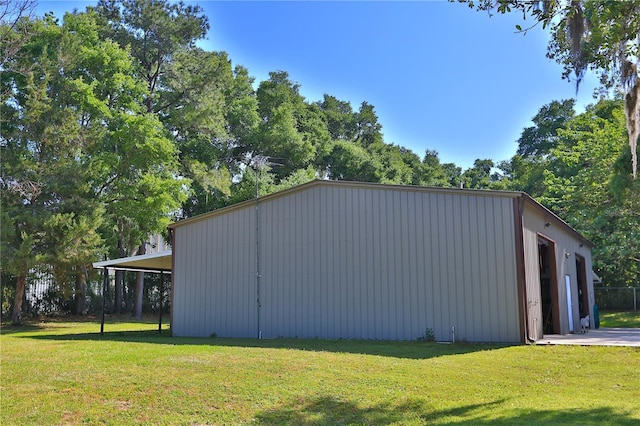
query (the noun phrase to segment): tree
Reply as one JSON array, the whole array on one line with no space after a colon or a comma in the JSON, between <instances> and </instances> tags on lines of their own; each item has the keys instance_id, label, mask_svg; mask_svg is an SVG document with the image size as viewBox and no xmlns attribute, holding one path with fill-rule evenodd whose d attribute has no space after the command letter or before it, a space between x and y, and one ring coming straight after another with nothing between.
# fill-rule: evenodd
<instances>
[{"instance_id":1,"label":"tree","mask_svg":"<svg viewBox=\"0 0 640 426\"><path fill-rule=\"evenodd\" d=\"M258 101L258 112L263 122L268 122L276 110L283 105L289 105L295 121L297 122L304 112L305 106L305 99L299 92L300 85L290 80L288 73L285 71L274 71L269 73L269 79L260 83L256 93Z\"/></svg>"},{"instance_id":2,"label":"tree","mask_svg":"<svg viewBox=\"0 0 640 426\"><path fill-rule=\"evenodd\" d=\"M184 99L197 100L199 96L210 101L209 96L218 92L206 92L210 86L200 84L209 76L206 71L199 80L199 70L192 67L204 63L198 55L207 57L206 53L195 48L195 42L205 36L209 27L208 18L204 15L201 7L196 5L186 5L182 2L172 3L166 0L100 0L95 9L103 19L103 30L105 38L111 38L117 41L122 48L128 48L136 61L136 68L147 84L147 90L143 104L148 114L157 114L156 118L171 116L170 111L190 104ZM137 281L137 293L141 295L144 277L143 273L139 271ZM189 162L185 162L183 170L187 176L191 171ZM137 246L143 247L146 235L142 234ZM209 116L206 126L220 114ZM121 276L118 276L116 286L121 287ZM135 306L136 315L141 310L141 306ZM198 176L209 177L210 173L202 173ZM119 239L118 245L122 247L125 243ZM204 115L192 114L192 119ZM198 94L190 97L194 91ZM197 109L191 108L192 113Z\"/></svg>"},{"instance_id":3,"label":"tree","mask_svg":"<svg viewBox=\"0 0 640 426\"><path fill-rule=\"evenodd\" d=\"M518 140L518 145L517 154L525 158L538 156L545 157L551 150L557 146L557 131L565 126L567 122L575 116L575 101L574 99L559 101L553 101L549 104L542 107L532 119L534 126L528 127L523 130L522 134Z\"/></svg>"},{"instance_id":4,"label":"tree","mask_svg":"<svg viewBox=\"0 0 640 426\"><path fill-rule=\"evenodd\" d=\"M239 158L249 147L251 139L256 132L260 121L258 110L258 101L253 87L254 79L250 77L247 69L241 66L236 66L233 71L234 76L232 84L227 89L226 124L228 133L230 137L228 149L228 156Z\"/></svg>"},{"instance_id":5,"label":"tree","mask_svg":"<svg viewBox=\"0 0 640 426\"><path fill-rule=\"evenodd\" d=\"M626 134L624 108L621 100L613 101L602 101L588 107L584 113L571 117L566 113L571 110L555 107L565 105L567 101L551 103L542 107L534 120L536 126L524 130L519 142L519 154L498 166L503 172L502 189L525 191L558 214L581 233L594 242L593 255L594 268L606 284L612 286L626 286L637 282L640 272L636 254L640 251L640 238L637 231L640 227L640 187L637 180L632 179L630 153Z\"/></svg>"},{"instance_id":6,"label":"tree","mask_svg":"<svg viewBox=\"0 0 640 426\"><path fill-rule=\"evenodd\" d=\"M216 206L217 196L230 196L231 174L237 172L234 157L237 146L243 143L235 133L245 131L244 123L252 120L257 121L257 116L250 102L242 102L246 96L252 96L239 88L244 76L236 77L226 53L208 52L195 48L178 52L164 79L164 83L167 89L163 96L167 99L166 106L160 116L165 126L171 134L180 156L181 174L191 180L192 186L186 202L183 206L183 215L192 215L208 211ZM228 118L235 120L233 126L229 125ZM255 123L251 122L248 126L255 129Z\"/></svg>"},{"instance_id":7,"label":"tree","mask_svg":"<svg viewBox=\"0 0 640 426\"><path fill-rule=\"evenodd\" d=\"M256 92L260 122L257 132L253 136L252 144L247 148L255 154L267 156L282 165L273 171L277 179L282 179L295 170L306 167L314 158L316 154L312 139L305 131L313 130L313 121L305 121L308 115L308 108L303 96L299 94L299 85L291 81L285 71L269 72L270 78L260 83Z\"/></svg>"},{"instance_id":8,"label":"tree","mask_svg":"<svg viewBox=\"0 0 640 426\"><path fill-rule=\"evenodd\" d=\"M382 175L382 165L378 159L372 155L364 148L351 142L341 141L334 142L333 148L329 157L329 162L330 178L340 180L347 180L367 182L380 182Z\"/></svg>"},{"instance_id":9,"label":"tree","mask_svg":"<svg viewBox=\"0 0 640 426\"><path fill-rule=\"evenodd\" d=\"M508 190L523 191L535 198L542 197L545 193L547 189L544 182L544 170L549 168L550 158L541 156L525 157L516 153L510 160L500 162L497 167L502 173L502 181L503 185L501 189Z\"/></svg>"},{"instance_id":10,"label":"tree","mask_svg":"<svg viewBox=\"0 0 640 426\"><path fill-rule=\"evenodd\" d=\"M489 189L491 178L491 170L494 166L493 160L488 159L476 159L473 166L462 173L461 180L465 188L480 189Z\"/></svg>"},{"instance_id":11,"label":"tree","mask_svg":"<svg viewBox=\"0 0 640 426\"><path fill-rule=\"evenodd\" d=\"M324 115L319 106L315 103L306 106L305 110L298 124L298 130L302 135L303 141L311 145L313 154L310 163L315 169L320 170L325 173L327 169L327 165L326 160L332 148L332 137L324 120Z\"/></svg>"},{"instance_id":12,"label":"tree","mask_svg":"<svg viewBox=\"0 0 640 426\"><path fill-rule=\"evenodd\" d=\"M104 124L104 105L88 92L91 68L89 60L109 51L109 46L98 46L94 44L98 39L90 37L91 19L72 19L62 28L51 15L42 20L29 21L29 37L11 59L15 67L2 74L3 96L2 108L8 120L2 122L2 203L4 208L3 237L6 252L2 266L17 276L17 282L12 321L17 324L20 320L27 274L40 262L46 262L54 266L57 284L65 289L74 276L77 288L76 307L83 311L86 286L84 270L100 250L101 240L96 231L100 224L99 205L89 186L93 169L88 162L87 154Z\"/></svg>"},{"instance_id":13,"label":"tree","mask_svg":"<svg viewBox=\"0 0 640 426\"><path fill-rule=\"evenodd\" d=\"M132 246L148 232L163 229L169 220L168 214L179 207L186 182L177 178L177 153L156 116L145 112L142 101L148 93L145 83L137 79L129 52L120 48L115 42L100 38L95 12L66 14L62 27L52 15L32 23L34 33L12 60L19 64L32 64L29 73L15 72L2 73L2 84L9 94L2 102L8 120L3 123L3 160L2 167L3 205L11 232L7 233L11 266L21 282L34 258L50 263L54 268L58 284L76 283L76 310L83 312L86 267L99 256L103 238L114 234L120 243ZM14 315L19 316L21 309L14 309Z\"/></svg>"},{"instance_id":14,"label":"tree","mask_svg":"<svg viewBox=\"0 0 640 426\"><path fill-rule=\"evenodd\" d=\"M21 48L28 39L31 27L30 22L32 15L37 3L35 0L0 0L0 40L2 44L2 49L0 52L0 66L4 69L10 68L9 64L14 56Z\"/></svg>"},{"instance_id":15,"label":"tree","mask_svg":"<svg viewBox=\"0 0 640 426\"><path fill-rule=\"evenodd\" d=\"M150 81L137 79L138 64L128 55L119 62L97 62L94 74L99 82L108 82L110 74L120 77L116 85L101 84L96 86L98 99L109 99L111 111L104 134L92 158L98 174L96 180L97 195L105 204L115 238L120 256L132 255L143 245L148 234L162 230L169 221L168 213L179 209L180 201L184 200L183 191L188 182L178 175L177 150L155 113L149 111L150 100L154 95L149 90ZM121 310L123 285L121 279L116 279L116 310ZM87 14L93 16L94 11L90 8ZM96 34L104 29L97 26ZM67 15L65 21L71 17Z\"/></svg>"},{"instance_id":16,"label":"tree","mask_svg":"<svg viewBox=\"0 0 640 426\"><path fill-rule=\"evenodd\" d=\"M356 117L349 102L339 100L333 96L324 93L323 100L317 102L328 130L333 140L344 140L351 141L355 139L357 130Z\"/></svg>"},{"instance_id":17,"label":"tree","mask_svg":"<svg viewBox=\"0 0 640 426\"><path fill-rule=\"evenodd\" d=\"M439 155L437 151L427 149L420 165L416 166L418 171L418 175L416 184L430 186L437 186L441 187L452 186L450 177L448 177L444 167L440 162Z\"/></svg>"},{"instance_id":18,"label":"tree","mask_svg":"<svg viewBox=\"0 0 640 426\"><path fill-rule=\"evenodd\" d=\"M379 182L391 184L401 184L408 185L413 184L418 171L417 168L420 164L419 157L409 150L392 144L387 144L383 142L377 142L370 145L367 150L373 158L377 159L380 164L381 169Z\"/></svg>"},{"instance_id":19,"label":"tree","mask_svg":"<svg viewBox=\"0 0 640 426\"><path fill-rule=\"evenodd\" d=\"M636 284L640 275L640 262L635 260L640 252L640 185L638 181L631 178L629 156L626 140L625 120L622 101L602 101L568 122L564 129L558 129L559 143L550 153L549 167L544 171L544 181L547 191L539 200L552 209L596 244L593 250L594 267L606 284L613 286L627 286Z\"/></svg>"},{"instance_id":20,"label":"tree","mask_svg":"<svg viewBox=\"0 0 640 426\"><path fill-rule=\"evenodd\" d=\"M241 180L235 183L229 201L229 205L256 198L256 189L258 192L258 196L260 197L311 181L317 178L317 171L311 166L304 169L300 169L295 171L285 178L276 183L276 178L270 171L270 166L266 165L259 166L255 163L253 166L246 169L241 178Z\"/></svg>"},{"instance_id":21,"label":"tree","mask_svg":"<svg viewBox=\"0 0 640 426\"><path fill-rule=\"evenodd\" d=\"M640 56L640 0L617 1L597 0L574 0L566 2L554 1L502 0L458 0L478 9L505 13L515 10L520 11L524 17L531 16L536 22L550 28L551 36L549 43L547 56L564 66L563 78L575 78L577 89L588 68L598 73L604 89L616 88L623 93L629 147L631 152L632 176L637 179L638 139L640 135L640 78L639 74ZM517 29L524 32L528 31L518 25Z\"/></svg>"},{"instance_id":22,"label":"tree","mask_svg":"<svg viewBox=\"0 0 640 426\"><path fill-rule=\"evenodd\" d=\"M458 166L453 163L443 163L442 167L444 171L446 181L448 182L448 186L459 187L461 180L462 169Z\"/></svg>"},{"instance_id":23,"label":"tree","mask_svg":"<svg viewBox=\"0 0 640 426\"><path fill-rule=\"evenodd\" d=\"M364 101L361 105L359 110L355 115L355 120L356 132L355 139L358 144L363 147L366 148L375 143L383 143L382 126L378 121L378 117L374 110L374 106Z\"/></svg>"},{"instance_id":24,"label":"tree","mask_svg":"<svg viewBox=\"0 0 640 426\"><path fill-rule=\"evenodd\" d=\"M56 179L57 145L68 147L73 146L73 138L68 136L76 133L67 124L67 119L73 116L73 111L60 109L50 104L48 97L55 75L51 76L51 64L55 63L57 54L55 47L59 42L62 35L56 24L50 18L45 21L23 21L29 37L8 60L12 65L1 75L2 91L2 134L1 193L3 210L2 233L2 269L17 277L12 314L12 324L20 323L27 278L31 269L41 260L41 252L37 249L42 235L42 224L51 213L48 208L53 192L46 184ZM44 125L46 116L50 125ZM14 30L3 28L3 32Z\"/></svg>"},{"instance_id":25,"label":"tree","mask_svg":"<svg viewBox=\"0 0 640 426\"><path fill-rule=\"evenodd\" d=\"M2 272L6 272L15 277L16 277L16 286L12 308L12 324L16 325L20 324L22 315L22 306L25 293L27 277L31 268L35 265L38 260L35 255L35 247L37 235L34 232L28 233L32 228L23 222L21 223L10 216L10 214L3 210L2 214L1 241L0 239L1 249ZM6 187L3 187L3 192L7 191ZM5 199L3 203L6 207Z\"/></svg>"},{"instance_id":26,"label":"tree","mask_svg":"<svg viewBox=\"0 0 640 426\"><path fill-rule=\"evenodd\" d=\"M178 161L176 148L166 134L162 125L154 115L144 113L134 114L137 103L129 105L130 109L128 114L123 114L109 126L109 134L104 138L101 153L97 160L103 174L100 180L98 196L105 204L107 213L113 226L112 233L117 244L120 256L133 255L149 234L162 231L170 221L169 214L176 211L185 199L184 191L189 182L178 178ZM122 288L116 288L116 310L122 309L121 301Z\"/></svg>"},{"instance_id":27,"label":"tree","mask_svg":"<svg viewBox=\"0 0 640 426\"><path fill-rule=\"evenodd\" d=\"M56 213L49 217L43 225L43 234L40 242L43 252L42 261L52 266L56 282L63 289L67 296L72 290L74 295L73 314L82 315L86 312L87 280L91 265L102 250L103 239L97 230L103 221L103 212L99 208L90 214L64 213ZM68 281L71 277L73 282Z\"/></svg>"},{"instance_id":28,"label":"tree","mask_svg":"<svg viewBox=\"0 0 640 426\"><path fill-rule=\"evenodd\" d=\"M543 196L547 189L544 183L544 170L549 167L551 152L557 147L560 140L558 132L565 128L568 122L575 117L574 100L563 100L561 101L553 101L546 105L542 106L532 120L534 125L524 129L518 140L518 146L516 154L509 160L501 162L496 166L502 173L500 185L492 184L492 188L510 190L523 191L535 198Z\"/></svg>"},{"instance_id":29,"label":"tree","mask_svg":"<svg viewBox=\"0 0 640 426\"><path fill-rule=\"evenodd\" d=\"M261 124L256 138L255 147L257 153L273 158L277 162L281 162L282 166L278 168L275 174L279 179L283 178L294 170L305 167L315 157L315 151L311 142L298 131L298 123L293 105L285 102L269 112L269 119Z\"/></svg>"},{"instance_id":30,"label":"tree","mask_svg":"<svg viewBox=\"0 0 640 426\"><path fill-rule=\"evenodd\" d=\"M186 5L182 2L172 3L166 0L99 0L96 10L106 21L105 36L115 39L123 48L128 47L140 68L141 74L147 83L148 93L144 102L147 112L159 112L166 106L158 101L165 89L163 78L177 53L183 50L194 48L196 41L204 37L209 28L208 18L204 15L201 7L196 5Z\"/></svg>"}]
</instances>

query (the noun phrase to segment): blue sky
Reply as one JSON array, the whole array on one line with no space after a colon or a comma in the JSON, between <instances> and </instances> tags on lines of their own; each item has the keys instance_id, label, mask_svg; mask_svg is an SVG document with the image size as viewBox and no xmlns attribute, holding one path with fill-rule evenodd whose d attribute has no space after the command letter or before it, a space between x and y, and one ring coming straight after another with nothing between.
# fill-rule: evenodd
<instances>
[{"instance_id":1,"label":"blue sky","mask_svg":"<svg viewBox=\"0 0 640 426\"><path fill-rule=\"evenodd\" d=\"M210 20L211 29L201 46L207 50L227 51L233 63L245 66L257 82L267 79L269 71L284 70L300 85L300 92L310 102L321 100L324 92L351 103L355 111L364 100L374 105L383 129L385 142L408 147L421 157L427 149L439 151L441 162L453 162L466 169L478 158L497 161L509 159L515 152L517 139L541 106L552 101L576 97L574 84L561 79L561 66L545 57L548 33L538 26L524 35L515 33L515 25L523 23L521 14L489 15L472 10L465 5L443 1L375 2L300 1L266 2L238 1L234 2L198 1L204 9ZM96 2L40 0L37 15L52 9L58 16L75 8L81 10ZM592 94L598 79L588 74L577 96L578 113L593 100Z\"/></svg>"}]
</instances>

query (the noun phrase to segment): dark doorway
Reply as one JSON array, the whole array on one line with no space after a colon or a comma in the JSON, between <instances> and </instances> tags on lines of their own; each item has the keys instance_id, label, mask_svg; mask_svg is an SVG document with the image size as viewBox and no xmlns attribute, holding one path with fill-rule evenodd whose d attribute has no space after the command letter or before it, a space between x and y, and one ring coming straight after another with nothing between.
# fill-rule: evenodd
<instances>
[{"instance_id":1,"label":"dark doorway","mask_svg":"<svg viewBox=\"0 0 640 426\"><path fill-rule=\"evenodd\" d=\"M588 290L586 276L586 265L584 257L576 254L576 266L577 276L578 298L580 318L583 318L589 314L589 307Z\"/></svg>"},{"instance_id":2,"label":"dark doorway","mask_svg":"<svg viewBox=\"0 0 640 426\"><path fill-rule=\"evenodd\" d=\"M556 334L560 333L559 315L559 309L557 301L557 278L555 256L555 243L540 236L538 242L539 265L540 271L540 283L543 327L543 334Z\"/></svg>"}]
</instances>

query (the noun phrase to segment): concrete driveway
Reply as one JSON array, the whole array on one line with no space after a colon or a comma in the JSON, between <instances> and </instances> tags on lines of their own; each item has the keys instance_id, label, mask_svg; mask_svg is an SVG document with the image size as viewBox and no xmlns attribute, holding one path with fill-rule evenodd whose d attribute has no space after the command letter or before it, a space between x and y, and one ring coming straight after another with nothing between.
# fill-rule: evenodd
<instances>
[{"instance_id":1,"label":"concrete driveway","mask_svg":"<svg viewBox=\"0 0 640 426\"><path fill-rule=\"evenodd\" d=\"M589 345L612 346L625 346L640 347L640 328L600 328L595 330L590 330L586 333L577 333L565 335L546 335L541 339L535 342L537 344L564 345Z\"/></svg>"}]
</instances>

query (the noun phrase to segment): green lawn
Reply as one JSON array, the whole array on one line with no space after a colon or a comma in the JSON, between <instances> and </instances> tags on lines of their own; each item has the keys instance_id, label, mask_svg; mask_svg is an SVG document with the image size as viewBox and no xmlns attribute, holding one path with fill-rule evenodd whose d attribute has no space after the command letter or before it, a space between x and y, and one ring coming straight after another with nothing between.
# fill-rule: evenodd
<instances>
[{"instance_id":1,"label":"green lawn","mask_svg":"<svg viewBox=\"0 0 640 426\"><path fill-rule=\"evenodd\" d=\"M113 424L301 424L313 425L336 424L532 424L635 425L640 423L640 351L636 348L560 346L508 346L407 342L298 340L204 339L174 338L157 332L157 323L107 323L103 337L96 322L41 322L16 328L4 327L0 338L1 352L0 425Z\"/></svg>"},{"instance_id":2,"label":"green lawn","mask_svg":"<svg viewBox=\"0 0 640 426\"><path fill-rule=\"evenodd\" d=\"M640 312L600 312L600 327L610 327L614 328L618 327L627 328L640 328Z\"/></svg>"}]
</instances>

